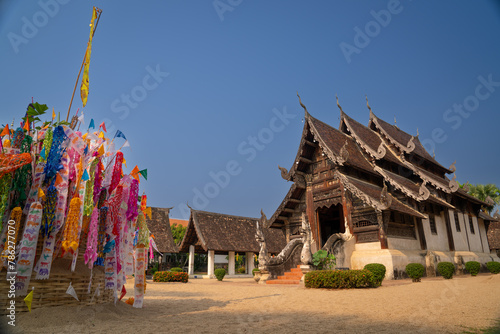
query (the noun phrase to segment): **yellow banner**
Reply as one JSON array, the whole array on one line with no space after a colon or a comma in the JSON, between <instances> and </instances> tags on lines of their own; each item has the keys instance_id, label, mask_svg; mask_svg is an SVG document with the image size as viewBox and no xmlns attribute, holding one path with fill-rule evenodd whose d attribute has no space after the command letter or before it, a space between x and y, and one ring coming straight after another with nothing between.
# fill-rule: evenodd
<instances>
[{"instance_id":1,"label":"yellow banner","mask_svg":"<svg viewBox=\"0 0 500 334\"><path fill-rule=\"evenodd\" d=\"M81 94L82 104L84 108L86 106L89 90L89 66L91 53L92 41L94 29L95 21L97 16L96 7L93 7L93 12L91 21L90 26L90 34L85 56L84 65L84 71L81 84Z\"/></svg>"}]
</instances>

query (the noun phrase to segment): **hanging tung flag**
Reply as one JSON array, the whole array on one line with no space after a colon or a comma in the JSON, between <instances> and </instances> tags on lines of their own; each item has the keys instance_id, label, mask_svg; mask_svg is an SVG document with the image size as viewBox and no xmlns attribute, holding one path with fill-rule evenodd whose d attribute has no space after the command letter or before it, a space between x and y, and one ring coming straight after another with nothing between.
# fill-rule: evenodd
<instances>
[{"instance_id":1,"label":"hanging tung flag","mask_svg":"<svg viewBox=\"0 0 500 334\"><path fill-rule=\"evenodd\" d=\"M31 308L33 297L33 295L34 287L33 287L31 292L24 298L24 300L28 308L29 312L31 312Z\"/></svg>"},{"instance_id":2,"label":"hanging tung flag","mask_svg":"<svg viewBox=\"0 0 500 334\"><path fill-rule=\"evenodd\" d=\"M9 127L8 124L6 124L3 130L0 135L1 136L10 135Z\"/></svg>"},{"instance_id":3,"label":"hanging tung flag","mask_svg":"<svg viewBox=\"0 0 500 334\"><path fill-rule=\"evenodd\" d=\"M56 115L55 114L54 108L53 107L52 116L52 122L54 120Z\"/></svg>"},{"instance_id":4,"label":"hanging tung flag","mask_svg":"<svg viewBox=\"0 0 500 334\"><path fill-rule=\"evenodd\" d=\"M127 139L126 142L121 146L124 147L130 147L129 141Z\"/></svg>"},{"instance_id":5,"label":"hanging tung flag","mask_svg":"<svg viewBox=\"0 0 500 334\"><path fill-rule=\"evenodd\" d=\"M105 133L106 132L107 132L105 125L105 124L104 120L99 126L101 128L102 127Z\"/></svg>"},{"instance_id":6,"label":"hanging tung flag","mask_svg":"<svg viewBox=\"0 0 500 334\"><path fill-rule=\"evenodd\" d=\"M138 181L140 181L139 179L138 172L139 174L139 169L137 165L136 165L130 173L130 175Z\"/></svg>"},{"instance_id":7,"label":"hanging tung flag","mask_svg":"<svg viewBox=\"0 0 500 334\"><path fill-rule=\"evenodd\" d=\"M94 121L95 120L91 119L89 126L88 130L89 129L92 127L94 130L95 128Z\"/></svg>"},{"instance_id":8,"label":"hanging tung flag","mask_svg":"<svg viewBox=\"0 0 500 334\"><path fill-rule=\"evenodd\" d=\"M95 21L97 16L96 7L93 7L93 11L90 26L90 32L89 39L86 51L84 63L84 72L82 77L81 88L80 87L81 93L82 104L84 108L86 106L89 90L89 65L91 53L92 42L95 26Z\"/></svg>"},{"instance_id":9,"label":"hanging tung flag","mask_svg":"<svg viewBox=\"0 0 500 334\"><path fill-rule=\"evenodd\" d=\"M145 179L146 181L147 179L147 169L143 169L145 170L140 170L139 172Z\"/></svg>"},{"instance_id":10,"label":"hanging tung flag","mask_svg":"<svg viewBox=\"0 0 500 334\"><path fill-rule=\"evenodd\" d=\"M115 135L114 138L118 137L122 137L123 139L127 140L124 134L119 130L117 130Z\"/></svg>"},{"instance_id":11,"label":"hanging tung flag","mask_svg":"<svg viewBox=\"0 0 500 334\"><path fill-rule=\"evenodd\" d=\"M30 127L29 123L29 119L27 117L26 120L24 123L23 129L27 131L29 131L29 125Z\"/></svg>"},{"instance_id":12,"label":"hanging tung flag","mask_svg":"<svg viewBox=\"0 0 500 334\"><path fill-rule=\"evenodd\" d=\"M41 153L40 151L40 156L44 159L42 160L46 160L46 156L45 147L43 147Z\"/></svg>"},{"instance_id":13,"label":"hanging tung flag","mask_svg":"<svg viewBox=\"0 0 500 334\"><path fill-rule=\"evenodd\" d=\"M90 179L89 175L86 169L85 169L83 173L82 178L81 180L84 181L86 181Z\"/></svg>"}]
</instances>

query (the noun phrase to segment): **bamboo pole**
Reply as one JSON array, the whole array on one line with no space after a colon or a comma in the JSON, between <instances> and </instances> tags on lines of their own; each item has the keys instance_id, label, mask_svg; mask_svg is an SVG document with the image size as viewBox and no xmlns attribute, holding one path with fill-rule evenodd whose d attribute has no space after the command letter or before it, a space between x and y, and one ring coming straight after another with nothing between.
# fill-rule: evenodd
<instances>
[{"instance_id":1,"label":"bamboo pole","mask_svg":"<svg viewBox=\"0 0 500 334\"><path fill-rule=\"evenodd\" d=\"M72 95L66 118L66 122L68 122L69 117L72 104L76 89L78 85L79 80L85 61L88 46L87 46L83 60L77 77ZM102 10L96 7L96 11L98 15L97 14L96 22L93 29L92 36L93 37L97 28L102 11Z\"/></svg>"}]
</instances>

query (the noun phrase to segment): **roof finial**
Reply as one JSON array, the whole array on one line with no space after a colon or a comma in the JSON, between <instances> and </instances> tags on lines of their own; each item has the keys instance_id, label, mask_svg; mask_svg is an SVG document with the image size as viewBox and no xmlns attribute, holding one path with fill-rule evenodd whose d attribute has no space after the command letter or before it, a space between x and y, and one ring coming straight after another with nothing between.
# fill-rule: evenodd
<instances>
[{"instance_id":1,"label":"roof finial","mask_svg":"<svg viewBox=\"0 0 500 334\"><path fill-rule=\"evenodd\" d=\"M368 99L366 93L365 95L366 103L369 110L371 114L372 112L372 110L369 104Z\"/></svg>"},{"instance_id":2,"label":"roof finial","mask_svg":"<svg viewBox=\"0 0 500 334\"><path fill-rule=\"evenodd\" d=\"M435 150L433 148L433 158L435 158Z\"/></svg>"},{"instance_id":3,"label":"roof finial","mask_svg":"<svg viewBox=\"0 0 500 334\"><path fill-rule=\"evenodd\" d=\"M340 106L337 94L336 95L336 99L337 105L341 112L342 114L343 112L342 107Z\"/></svg>"},{"instance_id":4,"label":"roof finial","mask_svg":"<svg viewBox=\"0 0 500 334\"><path fill-rule=\"evenodd\" d=\"M419 130L417 126L417 132L416 137L419 137Z\"/></svg>"},{"instance_id":5,"label":"roof finial","mask_svg":"<svg viewBox=\"0 0 500 334\"><path fill-rule=\"evenodd\" d=\"M306 113L307 115L308 113L306 106L301 102L301 100L300 96L297 90L297 97L298 95L300 105L302 106Z\"/></svg>"}]
</instances>

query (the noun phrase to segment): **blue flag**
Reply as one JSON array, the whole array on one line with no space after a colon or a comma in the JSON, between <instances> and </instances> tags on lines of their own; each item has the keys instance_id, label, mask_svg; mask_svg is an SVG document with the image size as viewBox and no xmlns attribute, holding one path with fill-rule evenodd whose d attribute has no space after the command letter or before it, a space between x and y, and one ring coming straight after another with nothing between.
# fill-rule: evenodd
<instances>
[{"instance_id":1,"label":"blue flag","mask_svg":"<svg viewBox=\"0 0 500 334\"><path fill-rule=\"evenodd\" d=\"M93 129L95 129L94 121L92 118L89 125L89 130L92 126Z\"/></svg>"},{"instance_id":2,"label":"blue flag","mask_svg":"<svg viewBox=\"0 0 500 334\"><path fill-rule=\"evenodd\" d=\"M119 130L117 130L115 135L114 138L118 137L122 137L123 139L127 140L124 134Z\"/></svg>"},{"instance_id":3,"label":"blue flag","mask_svg":"<svg viewBox=\"0 0 500 334\"><path fill-rule=\"evenodd\" d=\"M89 175L86 169L85 169L81 179L82 181L86 181L90 179Z\"/></svg>"}]
</instances>

